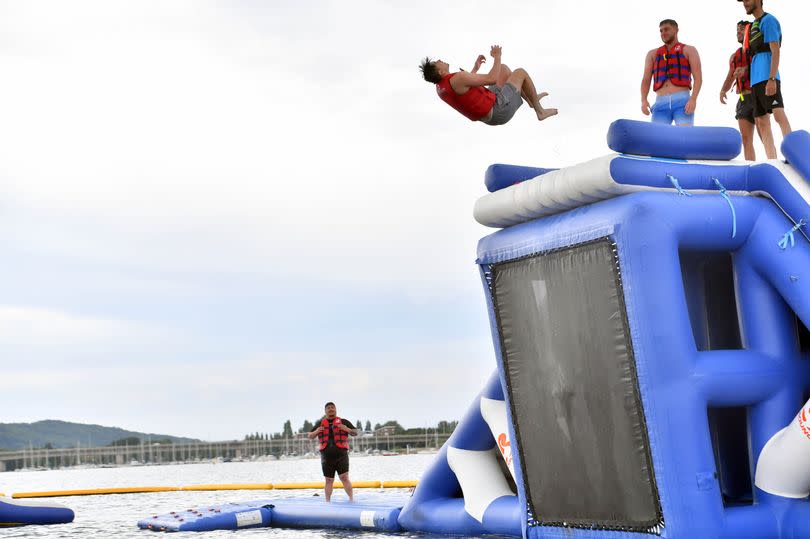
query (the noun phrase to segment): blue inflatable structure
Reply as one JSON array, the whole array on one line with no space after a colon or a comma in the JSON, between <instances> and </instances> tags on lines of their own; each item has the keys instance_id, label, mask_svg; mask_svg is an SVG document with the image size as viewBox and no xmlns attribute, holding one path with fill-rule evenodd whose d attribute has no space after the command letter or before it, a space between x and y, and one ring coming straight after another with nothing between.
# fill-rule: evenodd
<instances>
[{"instance_id":1,"label":"blue inflatable structure","mask_svg":"<svg viewBox=\"0 0 810 539\"><path fill-rule=\"evenodd\" d=\"M22 501L4 497L0 497L0 528L30 525L62 524L73 522L75 513L70 509L59 504L50 502L28 501Z\"/></svg>"},{"instance_id":2,"label":"blue inflatable structure","mask_svg":"<svg viewBox=\"0 0 810 539\"><path fill-rule=\"evenodd\" d=\"M279 511L277 499L263 502L270 526L362 527L377 521L363 511L386 511L380 530L465 535L497 534L532 539L751 538L810 538L810 337L810 243L804 226L810 219L810 133L799 131L786 137L782 150L788 161L737 162L741 144L738 132L723 128L683 128L620 120L609 128L608 145L615 153L560 170L495 164L486 174L487 194L476 202L475 218L484 225L502 229L480 240L477 257L491 323L497 369L407 501L346 505L291 500Z\"/></svg>"}]
</instances>

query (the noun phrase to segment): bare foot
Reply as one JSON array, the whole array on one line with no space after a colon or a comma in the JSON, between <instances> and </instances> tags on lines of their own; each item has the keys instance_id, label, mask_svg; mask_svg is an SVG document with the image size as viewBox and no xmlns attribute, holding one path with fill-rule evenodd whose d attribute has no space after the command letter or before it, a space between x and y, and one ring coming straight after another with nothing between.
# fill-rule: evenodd
<instances>
[{"instance_id":1,"label":"bare foot","mask_svg":"<svg viewBox=\"0 0 810 539\"><path fill-rule=\"evenodd\" d=\"M542 121L550 117L558 114L558 110L555 108L551 108L545 109L541 106L540 101L544 97L548 96L548 92L543 92L538 95L537 107L534 107L538 120Z\"/></svg>"},{"instance_id":2,"label":"bare foot","mask_svg":"<svg viewBox=\"0 0 810 539\"><path fill-rule=\"evenodd\" d=\"M558 110L555 108L550 108L546 109L540 109L537 113L537 117L540 122L550 117L558 114Z\"/></svg>"}]
</instances>

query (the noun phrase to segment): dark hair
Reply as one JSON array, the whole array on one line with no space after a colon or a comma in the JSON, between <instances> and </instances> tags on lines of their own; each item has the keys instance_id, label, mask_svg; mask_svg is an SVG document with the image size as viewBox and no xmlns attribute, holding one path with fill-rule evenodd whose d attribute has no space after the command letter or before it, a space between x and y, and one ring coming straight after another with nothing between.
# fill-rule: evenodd
<instances>
[{"instance_id":1,"label":"dark hair","mask_svg":"<svg viewBox=\"0 0 810 539\"><path fill-rule=\"evenodd\" d=\"M425 57L422 61L420 65L420 69L422 73L425 80L432 83L436 84L441 82L442 78L437 69L434 61L432 61L429 57Z\"/></svg>"},{"instance_id":2,"label":"dark hair","mask_svg":"<svg viewBox=\"0 0 810 539\"><path fill-rule=\"evenodd\" d=\"M671 19L664 19L659 23L659 27L664 25L667 24L671 25L677 29L678 29L678 24L675 20Z\"/></svg>"},{"instance_id":3,"label":"dark hair","mask_svg":"<svg viewBox=\"0 0 810 539\"><path fill-rule=\"evenodd\" d=\"M326 408L331 405L334 406L335 406L334 402L330 402L332 401L328 402L324 405L324 408Z\"/></svg>"},{"instance_id":4,"label":"dark hair","mask_svg":"<svg viewBox=\"0 0 810 539\"><path fill-rule=\"evenodd\" d=\"M751 23L750 22L746 20L741 20L737 22L737 26L746 26Z\"/></svg>"}]
</instances>

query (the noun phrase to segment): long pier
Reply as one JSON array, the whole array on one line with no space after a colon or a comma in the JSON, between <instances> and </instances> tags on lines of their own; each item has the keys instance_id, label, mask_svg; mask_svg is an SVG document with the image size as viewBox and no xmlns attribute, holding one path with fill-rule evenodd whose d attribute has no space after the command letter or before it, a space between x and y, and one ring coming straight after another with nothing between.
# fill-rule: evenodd
<instances>
[{"instance_id":1,"label":"long pier","mask_svg":"<svg viewBox=\"0 0 810 539\"><path fill-rule=\"evenodd\" d=\"M178 443L152 443L143 439L139 445L84 447L79 444L74 448L31 448L13 451L0 451L0 472L24 469L52 469L81 466L115 466L147 464L165 464L183 462L197 462L215 459L232 460L249 460L272 455L281 458L285 456L297 456L318 452L317 440L310 440L305 435L284 439ZM362 435L351 439L351 446L353 451L413 451L438 449L451 434L438 434L427 435Z\"/></svg>"}]
</instances>

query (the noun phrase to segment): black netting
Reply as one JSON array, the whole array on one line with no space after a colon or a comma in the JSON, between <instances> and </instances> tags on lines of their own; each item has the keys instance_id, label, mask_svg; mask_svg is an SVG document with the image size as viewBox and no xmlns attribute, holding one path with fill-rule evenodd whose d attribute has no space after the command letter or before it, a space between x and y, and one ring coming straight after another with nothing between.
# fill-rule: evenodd
<instances>
[{"instance_id":1,"label":"black netting","mask_svg":"<svg viewBox=\"0 0 810 539\"><path fill-rule=\"evenodd\" d=\"M548 525L645 531L660 530L663 520L653 471L627 323L615 246L607 238L492 266L492 290L517 437L531 518L538 525Z\"/></svg>"}]
</instances>

